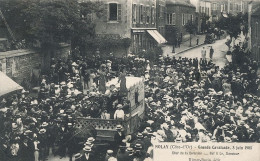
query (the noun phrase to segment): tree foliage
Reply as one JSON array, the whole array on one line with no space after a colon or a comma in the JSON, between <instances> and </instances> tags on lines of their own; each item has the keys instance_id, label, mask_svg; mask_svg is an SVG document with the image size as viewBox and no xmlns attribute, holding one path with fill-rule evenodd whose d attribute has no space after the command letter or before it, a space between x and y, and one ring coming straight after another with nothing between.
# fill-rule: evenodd
<instances>
[{"instance_id":1,"label":"tree foliage","mask_svg":"<svg viewBox=\"0 0 260 161\"><path fill-rule=\"evenodd\" d=\"M229 34L231 38L235 38L236 39L241 32L242 30L244 34L247 34L248 26L247 21L248 23L248 16L249 15L240 13L236 15L228 14L228 16L226 17L222 17L215 23L216 27L222 30L226 30L228 34Z\"/></svg>"},{"instance_id":2,"label":"tree foliage","mask_svg":"<svg viewBox=\"0 0 260 161\"><path fill-rule=\"evenodd\" d=\"M191 35L196 33L197 27L198 26L194 25L196 24L191 21L189 21L184 25L186 26L184 26L186 30L190 35L190 47L191 45Z\"/></svg>"},{"instance_id":3,"label":"tree foliage","mask_svg":"<svg viewBox=\"0 0 260 161\"><path fill-rule=\"evenodd\" d=\"M9 25L17 39L21 40L25 39L27 43L31 45L38 41L41 46L52 46L57 44L61 42L71 42L75 46L83 45L87 39L94 36L95 32L94 25L90 19L83 19L83 14L86 15L90 13L96 12L100 15L102 13L98 3L94 4L90 2L86 3L79 3L75 0L47 0L43 1L27 0L0 0L1 5L1 9Z\"/></svg>"}]
</instances>

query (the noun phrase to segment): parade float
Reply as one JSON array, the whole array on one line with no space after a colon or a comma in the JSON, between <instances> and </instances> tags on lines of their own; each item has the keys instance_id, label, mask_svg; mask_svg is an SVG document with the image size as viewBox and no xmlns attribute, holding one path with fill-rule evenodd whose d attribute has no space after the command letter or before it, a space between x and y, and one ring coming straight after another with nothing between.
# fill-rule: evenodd
<instances>
[{"instance_id":1,"label":"parade float","mask_svg":"<svg viewBox=\"0 0 260 161\"><path fill-rule=\"evenodd\" d=\"M143 118L145 108L144 105L144 79L140 77L126 77L126 81L127 95L126 99L130 102L130 106L129 113L126 115L124 120L107 119L95 118L91 118L79 117L77 118L75 123L77 136L84 138L88 137L90 135L89 132L89 128L94 128L96 131L96 139L98 140L102 140L113 141L115 132L116 132L116 126L120 124L121 125L123 126L123 131L124 129L125 134L131 134L136 131L142 118ZM115 78L105 84L108 89L111 85L113 85L118 89L120 88L120 84L118 80L120 78Z\"/></svg>"}]
</instances>

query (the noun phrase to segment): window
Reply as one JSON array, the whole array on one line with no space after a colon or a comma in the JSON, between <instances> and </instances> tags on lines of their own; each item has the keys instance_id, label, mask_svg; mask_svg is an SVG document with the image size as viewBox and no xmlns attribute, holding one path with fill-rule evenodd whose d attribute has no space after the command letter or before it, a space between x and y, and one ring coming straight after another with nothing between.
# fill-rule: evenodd
<instances>
[{"instance_id":1,"label":"window","mask_svg":"<svg viewBox=\"0 0 260 161\"><path fill-rule=\"evenodd\" d=\"M172 25L175 25L176 23L176 14L174 13L172 13Z\"/></svg>"},{"instance_id":2,"label":"window","mask_svg":"<svg viewBox=\"0 0 260 161\"><path fill-rule=\"evenodd\" d=\"M221 8L221 12L225 11L224 10L224 5L222 3Z\"/></svg>"},{"instance_id":3,"label":"window","mask_svg":"<svg viewBox=\"0 0 260 161\"><path fill-rule=\"evenodd\" d=\"M175 13L169 13L171 14L167 14L167 25L175 25L176 19Z\"/></svg>"},{"instance_id":4,"label":"window","mask_svg":"<svg viewBox=\"0 0 260 161\"><path fill-rule=\"evenodd\" d=\"M160 6L160 13L159 11L160 15L159 17L162 18L163 17L164 9L163 11L163 6Z\"/></svg>"},{"instance_id":5,"label":"window","mask_svg":"<svg viewBox=\"0 0 260 161\"><path fill-rule=\"evenodd\" d=\"M215 3L213 3L213 10L217 10L217 4Z\"/></svg>"},{"instance_id":6,"label":"window","mask_svg":"<svg viewBox=\"0 0 260 161\"><path fill-rule=\"evenodd\" d=\"M144 13L143 5L140 5L140 23L143 23L144 18L144 14L143 11Z\"/></svg>"},{"instance_id":7,"label":"window","mask_svg":"<svg viewBox=\"0 0 260 161\"><path fill-rule=\"evenodd\" d=\"M259 32L258 34L259 30L258 32L259 25L257 21L255 24L255 35L256 39L259 35L258 36Z\"/></svg>"},{"instance_id":8,"label":"window","mask_svg":"<svg viewBox=\"0 0 260 161\"><path fill-rule=\"evenodd\" d=\"M155 10L154 6L152 6L151 11L151 23L154 24L155 22Z\"/></svg>"},{"instance_id":9,"label":"window","mask_svg":"<svg viewBox=\"0 0 260 161\"><path fill-rule=\"evenodd\" d=\"M147 12L146 15L147 16L146 19L146 23L149 24L150 22L150 18L151 12L149 11L151 11L149 6L147 6L146 11Z\"/></svg>"},{"instance_id":10,"label":"window","mask_svg":"<svg viewBox=\"0 0 260 161\"><path fill-rule=\"evenodd\" d=\"M132 18L134 25L136 23L137 17L137 9L136 4L133 4L132 13Z\"/></svg>"},{"instance_id":11,"label":"window","mask_svg":"<svg viewBox=\"0 0 260 161\"><path fill-rule=\"evenodd\" d=\"M182 24L184 27L185 23L185 14L182 14Z\"/></svg>"},{"instance_id":12,"label":"window","mask_svg":"<svg viewBox=\"0 0 260 161\"><path fill-rule=\"evenodd\" d=\"M167 23L168 25L172 25L172 14L167 14Z\"/></svg>"},{"instance_id":13,"label":"window","mask_svg":"<svg viewBox=\"0 0 260 161\"><path fill-rule=\"evenodd\" d=\"M109 20L112 21L117 21L118 16L117 18L117 16L118 12L117 3L110 3L109 6Z\"/></svg>"},{"instance_id":14,"label":"window","mask_svg":"<svg viewBox=\"0 0 260 161\"><path fill-rule=\"evenodd\" d=\"M202 13L205 13L204 8L203 6L202 9Z\"/></svg>"}]
</instances>

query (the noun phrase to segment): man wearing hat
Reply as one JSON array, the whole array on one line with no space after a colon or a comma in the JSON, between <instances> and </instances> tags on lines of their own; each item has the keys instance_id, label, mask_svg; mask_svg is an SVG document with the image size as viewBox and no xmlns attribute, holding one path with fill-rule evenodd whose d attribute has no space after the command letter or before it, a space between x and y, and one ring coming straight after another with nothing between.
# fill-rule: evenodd
<instances>
[{"instance_id":1,"label":"man wearing hat","mask_svg":"<svg viewBox=\"0 0 260 161\"><path fill-rule=\"evenodd\" d=\"M119 145L121 145L122 144L122 140L125 139L125 135L123 131L122 130L122 125L117 125L116 128L117 131L114 136L115 150L116 152L118 149Z\"/></svg>"},{"instance_id":2,"label":"man wearing hat","mask_svg":"<svg viewBox=\"0 0 260 161\"><path fill-rule=\"evenodd\" d=\"M92 151L91 147L87 146L86 145L83 149L81 156L78 160L81 161L95 161L96 159L92 152Z\"/></svg>"},{"instance_id":3,"label":"man wearing hat","mask_svg":"<svg viewBox=\"0 0 260 161\"><path fill-rule=\"evenodd\" d=\"M113 150L109 149L109 151L108 149L105 157L105 161L108 161L113 159L114 157L113 156L113 152L114 154Z\"/></svg>"},{"instance_id":4,"label":"man wearing hat","mask_svg":"<svg viewBox=\"0 0 260 161\"><path fill-rule=\"evenodd\" d=\"M143 148L141 144L136 144L134 147L135 152L134 155L134 159L139 161L140 160L141 161L145 159L145 151L144 153Z\"/></svg>"},{"instance_id":5,"label":"man wearing hat","mask_svg":"<svg viewBox=\"0 0 260 161\"><path fill-rule=\"evenodd\" d=\"M136 136L137 139L132 142L131 147L135 148L133 147L137 144L140 144L144 149L144 144L145 146L142 133L138 133Z\"/></svg>"},{"instance_id":6,"label":"man wearing hat","mask_svg":"<svg viewBox=\"0 0 260 161\"><path fill-rule=\"evenodd\" d=\"M30 140L26 137L25 137L19 147L18 155L21 159L21 161L34 161L34 146L32 141L28 141Z\"/></svg>"},{"instance_id":7,"label":"man wearing hat","mask_svg":"<svg viewBox=\"0 0 260 161\"><path fill-rule=\"evenodd\" d=\"M116 156L117 160L118 161L131 161L128 159L130 159L129 155L126 151L126 143L122 143L119 147L119 150Z\"/></svg>"},{"instance_id":8,"label":"man wearing hat","mask_svg":"<svg viewBox=\"0 0 260 161\"><path fill-rule=\"evenodd\" d=\"M48 137L47 139L46 129L41 129L39 130L39 134L38 138L40 143L38 147L39 149L39 159L42 160L46 160L47 156L47 151L48 147L47 142Z\"/></svg>"}]
</instances>

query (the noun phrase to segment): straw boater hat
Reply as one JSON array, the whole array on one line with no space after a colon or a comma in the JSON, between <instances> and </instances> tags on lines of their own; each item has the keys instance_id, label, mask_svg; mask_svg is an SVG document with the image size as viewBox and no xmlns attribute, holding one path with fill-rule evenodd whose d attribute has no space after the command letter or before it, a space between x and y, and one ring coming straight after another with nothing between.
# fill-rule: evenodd
<instances>
[{"instance_id":1,"label":"straw boater hat","mask_svg":"<svg viewBox=\"0 0 260 161\"><path fill-rule=\"evenodd\" d=\"M75 159L75 160L79 159L82 155L79 153L78 153L74 155Z\"/></svg>"},{"instance_id":2,"label":"straw boater hat","mask_svg":"<svg viewBox=\"0 0 260 161\"><path fill-rule=\"evenodd\" d=\"M40 129L39 134L41 134L46 133L46 129Z\"/></svg>"},{"instance_id":3,"label":"straw boater hat","mask_svg":"<svg viewBox=\"0 0 260 161\"><path fill-rule=\"evenodd\" d=\"M111 149L107 150L107 154L112 155L113 154L113 150L109 150Z\"/></svg>"},{"instance_id":4,"label":"straw boater hat","mask_svg":"<svg viewBox=\"0 0 260 161\"><path fill-rule=\"evenodd\" d=\"M88 142L88 141L84 143L84 146L90 146L90 148L92 144L93 146L92 142Z\"/></svg>"},{"instance_id":5,"label":"straw boater hat","mask_svg":"<svg viewBox=\"0 0 260 161\"><path fill-rule=\"evenodd\" d=\"M42 125L42 127L44 127L48 126L48 123L47 122L43 122Z\"/></svg>"},{"instance_id":6,"label":"straw boater hat","mask_svg":"<svg viewBox=\"0 0 260 161\"><path fill-rule=\"evenodd\" d=\"M117 107L118 109L122 109L122 104L118 104Z\"/></svg>"},{"instance_id":7,"label":"straw boater hat","mask_svg":"<svg viewBox=\"0 0 260 161\"><path fill-rule=\"evenodd\" d=\"M117 130L121 130L122 129L122 125L117 125L116 128Z\"/></svg>"},{"instance_id":8,"label":"straw boater hat","mask_svg":"<svg viewBox=\"0 0 260 161\"><path fill-rule=\"evenodd\" d=\"M85 146L83 149L83 151L87 152L91 152L92 150L90 146Z\"/></svg>"},{"instance_id":9,"label":"straw boater hat","mask_svg":"<svg viewBox=\"0 0 260 161\"><path fill-rule=\"evenodd\" d=\"M93 143L95 141L94 137L89 137L87 140L87 142Z\"/></svg>"}]
</instances>

